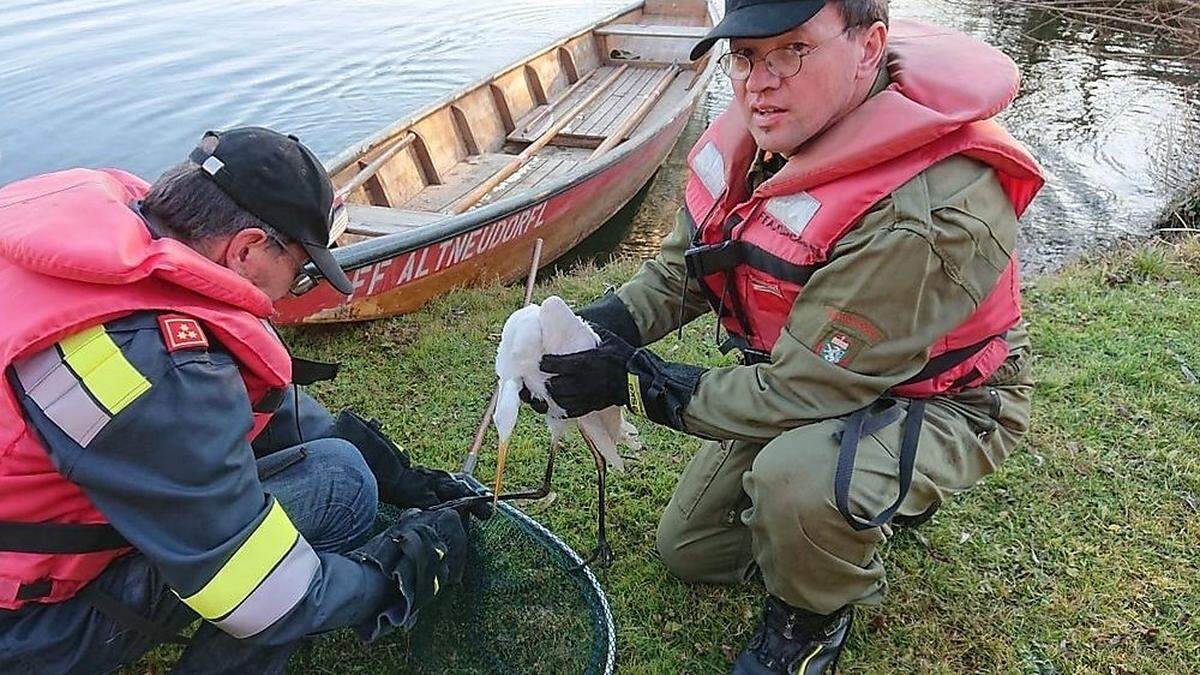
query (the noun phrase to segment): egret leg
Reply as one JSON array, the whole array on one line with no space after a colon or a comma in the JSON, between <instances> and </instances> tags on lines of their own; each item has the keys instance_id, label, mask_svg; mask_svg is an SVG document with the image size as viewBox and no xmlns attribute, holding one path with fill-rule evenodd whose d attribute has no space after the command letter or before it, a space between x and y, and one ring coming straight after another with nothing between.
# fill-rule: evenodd
<instances>
[{"instance_id":1,"label":"egret leg","mask_svg":"<svg viewBox=\"0 0 1200 675\"><path fill-rule=\"evenodd\" d=\"M598 498L597 520L598 520L596 548L592 552L583 562L581 566L594 564L599 568L606 571L610 568L614 560L614 554L607 540L606 525L606 484L607 464L605 460L586 435L582 436L591 453L595 463L597 474Z\"/></svg>"}]
</instances>

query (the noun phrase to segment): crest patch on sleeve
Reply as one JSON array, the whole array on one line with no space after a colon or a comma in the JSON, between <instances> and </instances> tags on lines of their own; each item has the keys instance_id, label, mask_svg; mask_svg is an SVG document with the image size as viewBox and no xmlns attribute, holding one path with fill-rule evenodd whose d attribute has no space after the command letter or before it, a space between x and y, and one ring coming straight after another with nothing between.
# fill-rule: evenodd
<instances>
[{"instance_id":1,"label":"crest patch on sleeve","mask_svg":"<svg viewBox=\"0 0 1200 675\"><path fill-rule=\"evenodd\" d=\"M823 359L832 364L842 367L848 366L861 350L863 346L862 340L849 333L835 328L827 333L817 346L816 353Z\"/></svg>"},{"instance_id":2,"label":"crest patch on sleeve","mask_svg":"<svg viewBox=\"0 0 1200 675\"><path fill-rule=\"evenodd\" d=\"M158 317L158 321L164 342L169 352L187 349L208 348L209 342L199 322L193 318L177 314L163 314Z\"/></svg>"}]
</instances>

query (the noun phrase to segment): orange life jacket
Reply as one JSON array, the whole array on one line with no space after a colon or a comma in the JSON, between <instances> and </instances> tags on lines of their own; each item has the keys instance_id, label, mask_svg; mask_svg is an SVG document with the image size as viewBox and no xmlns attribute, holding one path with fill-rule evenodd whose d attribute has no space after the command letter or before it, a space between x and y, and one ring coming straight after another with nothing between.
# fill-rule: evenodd
<instances>
[{"instance_id":1,"label":"orange life jacket","mask_svg":"<svg viewBox=\"0 0 1200 675\"><path fill-rule=\"evenodd\" d=\"M896 20L891 29L887 67L892 83L802 148L776 174L749 193L745 178L757 148L734 104L714 122L691 150L685 205L697 228L687 264L737 345L762 359L770 352L811 275L827 262L834 246L871 207L936 162L962 154L990 165L1019 217L1044 183L1040 168L1025 148L991 119L1013 100L1020 81L1014 64L1000 52L965 35L928 25ZM898 396L923 398L976 385L994 372L1009 354L1004 335L1021 317L1017 261L1014 256L988 296L969 318L928 347L929 365L917 376L891 390Z\"/></svg>"},{"instance_id":2,"label":"orange life jacket","mask_svg":"<svg viewBox=\"0 0 1200 675\"><path fill-rule=\"evenodd\" d=\"M6 317L0 339L0 370L87 328L139 311L168 311L194 317L235 357L251 401L260 404L275 397L291 382L291 361L286 349L267 321L273 309L269 298L246 280L171 238L153 239L143 220L130 207L147 193L147 183L122 171L76 169L20 181L0 188L0 316ZM28 424L13 390L7 383L0 387L0 525L19 531L31 523L53 531L57 525L82 537L111 528L83 491L58 473L36 432ZM0 608L15 609L32 600L49 604L70 598L129 548L109 547L94 551L59 553L0 550ZM251 439L268 423L271 411L255 412Z\"/></svg>"}]
</instances>

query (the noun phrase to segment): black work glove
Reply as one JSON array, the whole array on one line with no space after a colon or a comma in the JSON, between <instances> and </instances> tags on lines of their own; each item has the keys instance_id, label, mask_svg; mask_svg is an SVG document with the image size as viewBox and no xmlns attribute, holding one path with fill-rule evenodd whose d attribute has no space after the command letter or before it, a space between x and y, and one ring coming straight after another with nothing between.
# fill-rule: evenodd
<instances>
[{"instance_id":1,"label":"black work glove","mask_svg":"<svg viewBox=\"0 0 1200 675\"><path fill-rule=\"evenodd\" d=\"M544 400L533 395L531 391L523 384L519 394L520 400L528 405L539 414L545 414L549 411L548 403Z\"/></svg>"},{"instance_id":2,"label":"black work glove","mask_svg":"<svg viewBox=\"0 0 1200 675\"><path fill-rule=\"evenodd\" d=\"M568 417L576 417L614 405L625 405L636 414L680 431L686 431L681 415L707 368L665 361L646 348L635 349L620 337L600 327L595 328L603 340L595 349L563 355L545 355L538 366L542 371L556 374L547 381L548 394L566 411Z\"/></svg>"},{"instance_id":3,"label":"black work glove","mask_svg":"<svg viewBox=\"0 0 1200 675\"><path fill-rule=\"evenodd\" d=\"M400 507L426 508L461 497L482 494L478 489L444 471L414 466L408 456L384 435L377 420L366 420L350 410L344 410L338 415L333 428L333 436L352 442L363 456L376 478L380 501ZM481 519L486 519L493 513L489 500L476 500L466 507L468 512Z\"/></svg>"},{"instance_id":4,"label":"black work glove","mask_svg":"<svg viewBox=\"0 0 1200 675\"><path fill-rule=\"evenodd\" d=\"M592 301L577 312L578 316L586 321L594 327L599 327L614 333L634 347L643 346L642 337L635 321L627 306L619 298L615 293L610 291Z\"/></svg>"},{"instance_id":5,"label":"black work glove","mask_svg":"<svg viewBox=\"0 0 1200 675\"><path fill-rule=\"evenodd\" d=\"M547 390L550 396L565 412L567 417L576 417L615 405L627 405L629 401L626 364L636 349L619 336L597 325L596 330L602 341L593 349L561 355L544 354L539 364L541 371L554 375L547 382Z\"/></svg>"},{"instance_id":6,"label":"black work glove","mask_svg":"<svg viewBox=\"0 0 1200 675\"><path fill-rule=\"evenodd\" d=\"M377 619L377 624L369 636L374 637L386 631L388 627L385 623L409 628L415 621L417 612L429 604L446 586L461 582L468 546L462 519L452 510L426 511L411 509L402 513L397 522L359 548L347 554L350 558L374 567L394 582L401 597L401 605L386 609Z\"/></svg>"},{"instance_id":7,"label":"black work glove","mask_svg":"<svg viewBox=\"0 0 1200 675\"><path fill-rule=\"evenodd\" d=\"M665 361L648 349L637 349L626 365L631 382L636 380L637 386L629 388L630 400L628 404L631 411L655 422L683 432L688 432L682 420L682 414L707 368L686 364Z\"/></svg>"}]
</instances>

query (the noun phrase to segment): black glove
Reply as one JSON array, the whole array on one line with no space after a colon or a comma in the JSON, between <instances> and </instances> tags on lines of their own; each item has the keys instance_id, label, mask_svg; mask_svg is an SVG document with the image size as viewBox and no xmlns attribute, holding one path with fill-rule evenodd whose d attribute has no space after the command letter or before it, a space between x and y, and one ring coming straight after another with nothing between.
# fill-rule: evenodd
<instances>
[{"instance_id":1,"label":"black glove","mask_svg":"<svg viewBox=\"0 0 1200 675\"><path fill-rule=\"evenodd\" d=\"M444 471L412 466L411 461L403 451L382 434L379 421L373 420L367 421L350 410L343 410L334 423L333 435L351 442L360 451L376 478L380 500L395 506L425 508L462 497L484 493ZM469 512L482 520L492 515L492 506L488 500L476 500L466 507Z\"/></svg>"},{"instance_id":2,"label":"black glove","mask_svg":"<svg viewBox=\"0 0 1200 675\"><path fill-rule=\"evenodd\" d=\"M350 558L375 567L396 584L403 604L384 611L377 619L377 625L371 636L386 632L385 621L397 626L408 627L414 623L418 611L430 603L444 587L461 582L468 547L462 519L451 510L429 511L411 509L402 513L397 522L359 548L347 554Z\"/></svg>"},{"instance_id":3,"label":"black glove","mask_svg":"<svg viewBox=\"0 0 1200 675\"><path fill-rule=\"evenodd\" d=\"M546 414L549 409L546 401L533 395L531 391L523 384L519 394L520 400L528 405L539 414Z\"/></svg>"},{"instance_id":4,"label":"black glove","mask_svg":"<svg viewBox=\"0 0 1200 675\"><path fill-rule=\"evenodd\" d=\"M619 336L598 325L595 330L601 337L600 345L592 349L568 354L556 355L548 354L542 357L538 367L543 371L554 375L547 382L547 390L551 398L563 409L568 417L576 417L615 405L625 405L629 403L626 363L636 349Z\"/></svg>"},{"instance_id":5,"label":"black glove","mask_svg":"<svg viewBox=\"0 0 1200 675\"><path fill-rule=\"evenodd\" d=\"M639 347L643 345L642 337L637 325L627 307L614 292L608 292L588 304L578 311L577 315L593 326L602 328L614 333L634 347Z\"/></svg>"},{"instance_id":6,"label":"black glove","mask_svg":"<svg viewBox=\"0 0 1200 675\"><path fill-rule=\"evenodd\" d=\"M631 389L629 406L632 411L653 421L680 431L687 432L682 419L682 414L707 368L686 364L665 361L649 350L642 347L627 362L626 367L631 376L636 378L638 386Z\"/></svg>"}]
</instances>

